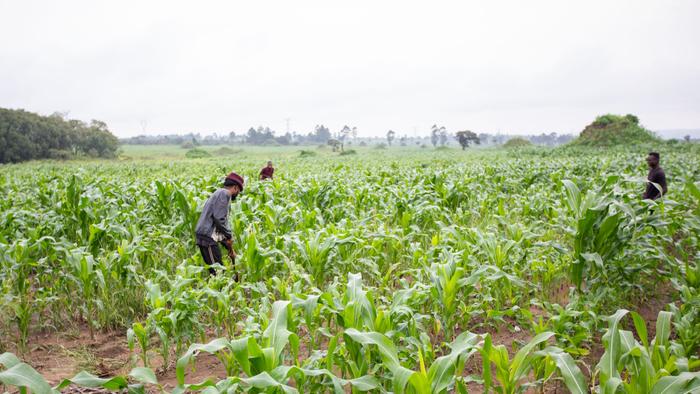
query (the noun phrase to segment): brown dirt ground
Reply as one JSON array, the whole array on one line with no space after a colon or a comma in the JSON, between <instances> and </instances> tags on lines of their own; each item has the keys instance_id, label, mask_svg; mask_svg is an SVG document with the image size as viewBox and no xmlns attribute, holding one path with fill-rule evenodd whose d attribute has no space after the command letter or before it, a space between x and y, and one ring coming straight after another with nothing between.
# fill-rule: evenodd
<instances>
[{"instance_id":1,"label":"brown dirt ground","mask_svg":"<svg viewBox=\"0 0 700 394\"><path fill-rule=\"evenodd\" d=\"M140 360L133 364L124 331L97 332L94 339L90 339L87 327L63 332L42 332L31 335L28 342L28 352L20 358L36 369L52 384L57 384L63 379L71 377L83 370L102 376L126 375L133 366L141 365ZM673 290L669 284L661 284L654 295L633 309L637 310L647 322L649 337L653 339L658 311L663 310L672 299ZM201 354L195 360L194 367L187 370L186 381L192 383L212 378L216 381L226 377L225 367L215 355ZM513 346L519 346L529 341L533 334L526 329L516 332L509 330L506 325L495 328L477 328L478 323L465 328L477 333L491 332L494 344L504 344L513 355ZM167 368L163 368L162 359L154 352L149 352L152 366L157 372L158 378L166 390L171 390L177 384L173 359ZM599 334L595 339L596 346L591 349L589 355L579 361L593 370L603 353ZM467 361L464 375L480 375L482 361L478 352ZM560 381L552 381L546 385L544 393L560 393L567 391ZM481 386L473 383L468 385L470 392L477 393L481 392ZM302 346L299 356L303 357L309 355L309 350ZM531 310L536 316L543 312L535 308ZM588 368L582 366L582 371L588 376ZM307 336L306 330L302 330L301 337ZM518 323L514 321L507 325L513 326Z\"/></svg>"}]
</instances>

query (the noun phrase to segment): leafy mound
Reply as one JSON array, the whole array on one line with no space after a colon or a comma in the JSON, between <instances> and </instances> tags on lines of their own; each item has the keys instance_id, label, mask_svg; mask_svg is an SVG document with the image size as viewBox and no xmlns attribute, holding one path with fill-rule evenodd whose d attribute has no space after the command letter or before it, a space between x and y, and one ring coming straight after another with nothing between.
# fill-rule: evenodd
<instances>
[{"instance_id":1,"label":"leafy mound","mask_svg":"<svg viewBox=\"0 0 700 394\"><path fill-rule=\"evenodd\" d=\"M619 145L642 144L655 143L661 141L652 132L639 125L639 118L632 114L628 114L624 116L611 114L606 114L596 118L594 122L589 125L583 130L578 138L572 142L572 145L589 146L606 147Z\"/></svg>"},{"instance_id":2,"label":"leafy mound","mask_svg":"<svg viewBox=\"0 0 700 394\"><path fill-rule=\"evenodd\" d=\"M530 146L533 144L528 140L524 138L520 137L510 138L505 144L504 142L503 147L508 148L514 148Z\"/></svg>"},{"instance_id":3,"label":"leafy mound","mask_svg":"<svg viewBox=\"0 0 700 394\"><path fill-rule=\"evenodd\" d=\"M301 150L299 156L302 157L312 157L317 155L317 153L313 151L309 150Z\"/></svg>"},{"instance_id":4,"label":"leafy mound","mask_svg":"<svg viewBox=\"0 0 700 394\"><path fill-rule=\"evenodd\" d=\"M190 150L184 155L188 158L200 158L211 157L211 154L205 150L197 148L195 148Z\"/></svg>"}]
</instances>

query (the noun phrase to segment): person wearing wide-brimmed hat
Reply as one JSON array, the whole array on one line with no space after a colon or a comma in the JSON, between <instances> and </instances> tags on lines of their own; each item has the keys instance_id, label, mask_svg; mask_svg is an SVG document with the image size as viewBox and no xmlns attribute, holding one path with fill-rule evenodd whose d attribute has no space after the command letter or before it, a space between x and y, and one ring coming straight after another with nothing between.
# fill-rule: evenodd
<instances>
[{"instance_id":1,"label":"person wearing wide-brimmed hat","mask_svg":"<svg viewBox=\"0 0 700 394\"><path fill-rule=\"evenodd\" d=\"M210 274L216 274L214 267L215 264L222 264L221 251L218 245L219 242L227 248L229 257L235 259L235 254L232 244L232 234L228 222L229 204L243 191L244 179L238 174L231 172L224 180L223 187L214 192L206 201L196 227L196 242L199 247L204 260L208 266Z\"/></svg>"}]
</instances>

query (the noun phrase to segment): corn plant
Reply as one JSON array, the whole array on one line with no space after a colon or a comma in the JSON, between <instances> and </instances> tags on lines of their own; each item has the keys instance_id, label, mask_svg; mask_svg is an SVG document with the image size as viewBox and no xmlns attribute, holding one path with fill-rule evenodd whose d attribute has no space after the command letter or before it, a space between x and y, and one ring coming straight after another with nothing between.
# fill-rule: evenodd
<instances>
[{"instance_id":1,"label":"corn plant","mask_svg":"<svg viewBox=\"0 0 700 394\"><path fill-rule=\"evenodd\" d=\"M391 373L393 391L399 393L446 393L448 389L455 387L456 378L461 375L466 359L477 351L478 335L466 332L460 335L450 346L452 352L438 358L426 369L422 354L418 352L419 366L419 371L412 370L403 366L400 361L396 347L390 339L378 332L361 332L352 328L345 331L344 335L350 344L357 343L364 347L375 346L384 367Z\"/></svg>"},{"instance_id":2,"label":"corn plant","mask_svg":"<svg viewBox=\"0 0 700 394\"><path fill-rule=\"evenodd\" d=\"M640 342L635 339L632 332L620 328L621 321L629 312L622 308L608 318L609 327L603 338L605 352L597 366L599 381L598 390L603 393L615 393L619 391L627 393L647 393L692 392L700 389L700 372L691 372L683 351L679 349L670 341L671 323L672 314L661 310L656 323L656 336L652 341L648 339L646 324L640 315L632 313L633 323Z\"/></svg>"},{"instance_id":3,"label":"corn plant","mask_svg":"<svg viewBox=\"0 0 700 394\"><path fill-rule=\"evenodd\" d=\"M155 385L160 387L153 371L147 368L139 367L132 369L127 377L119 376L108 378L101 378L83 371L70 378L62 380L59 384L53 387L35 370L27 364L20 361L17 357L10 353L0 354L0 384L18 388L21 393L26 393L28 389L31 393L42 394L55 394L71 385L87 388L98 389L103 389L111 391L121 391L125 390L133 394L145 392L143 384ZM129 383L130 380L137 383Z\"/></svg>"}]
</instances>

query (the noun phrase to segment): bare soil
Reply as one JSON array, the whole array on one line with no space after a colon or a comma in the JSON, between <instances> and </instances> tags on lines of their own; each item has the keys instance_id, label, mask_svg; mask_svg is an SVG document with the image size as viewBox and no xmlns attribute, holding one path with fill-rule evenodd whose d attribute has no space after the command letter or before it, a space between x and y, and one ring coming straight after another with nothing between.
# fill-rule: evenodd
<instances>
[{"instance_id":1,"label":"bare soil","mask_svg":"<svg viewBox=\"0 0 700 394\"><path fill-rule=\"evenodd\" d=\"M32 334L28 341L28 351L23 356L15 350L16 354L40 373L53 385L84 370L102 377L125 375L135 366L142 365L137 355L130 355L124 331L113 331L97 332L94 339L90 339L87 327L83 326L79 329L62 332L42 332ZM526 327L519 331L515 331L511 328L518 325L514 320L495 328L491 327L483 328L479 322L472 322L464 328L476 333L491 333L494 345L504 344L512 356L518 348L529 341L533 335ZM634 308L645 319L650 339L654 337L658 312L664 309L672 300L673 288L668 284L660 284L656 294L651 295ZM201 382L210 378L217 381L226 377L225 367L216 356L202 353L197 357L192 368L188 368L185 380L189 383ZM154 352L148 352L152 368L156 371L159 381L167 391L172 390L177 384L174 363L176 357L172 355L170 365L164 366L161 358ZM590 350L590 354L580 359L579 363L583 371L588 377L604 352L599 332L592 341L595 345ZM480 356L477 352L466 363L464 375L481 375L482 361ZM543 390L547 393L563 393L568 391L560 381L549 382ZM483 389L481 385L469 383L469 392L478 393ZM310 350L302 346L299 356L304 357L309 355ZM544 312L534 307L530 309L536 317ZM68 391L85 393L94 391L73 388ZM565 298L564 291L560 291L560 297ZM309 335L302 329L301 336ZM437 343L442 338L436 338Z\"/></svg>"}]
</instances>

